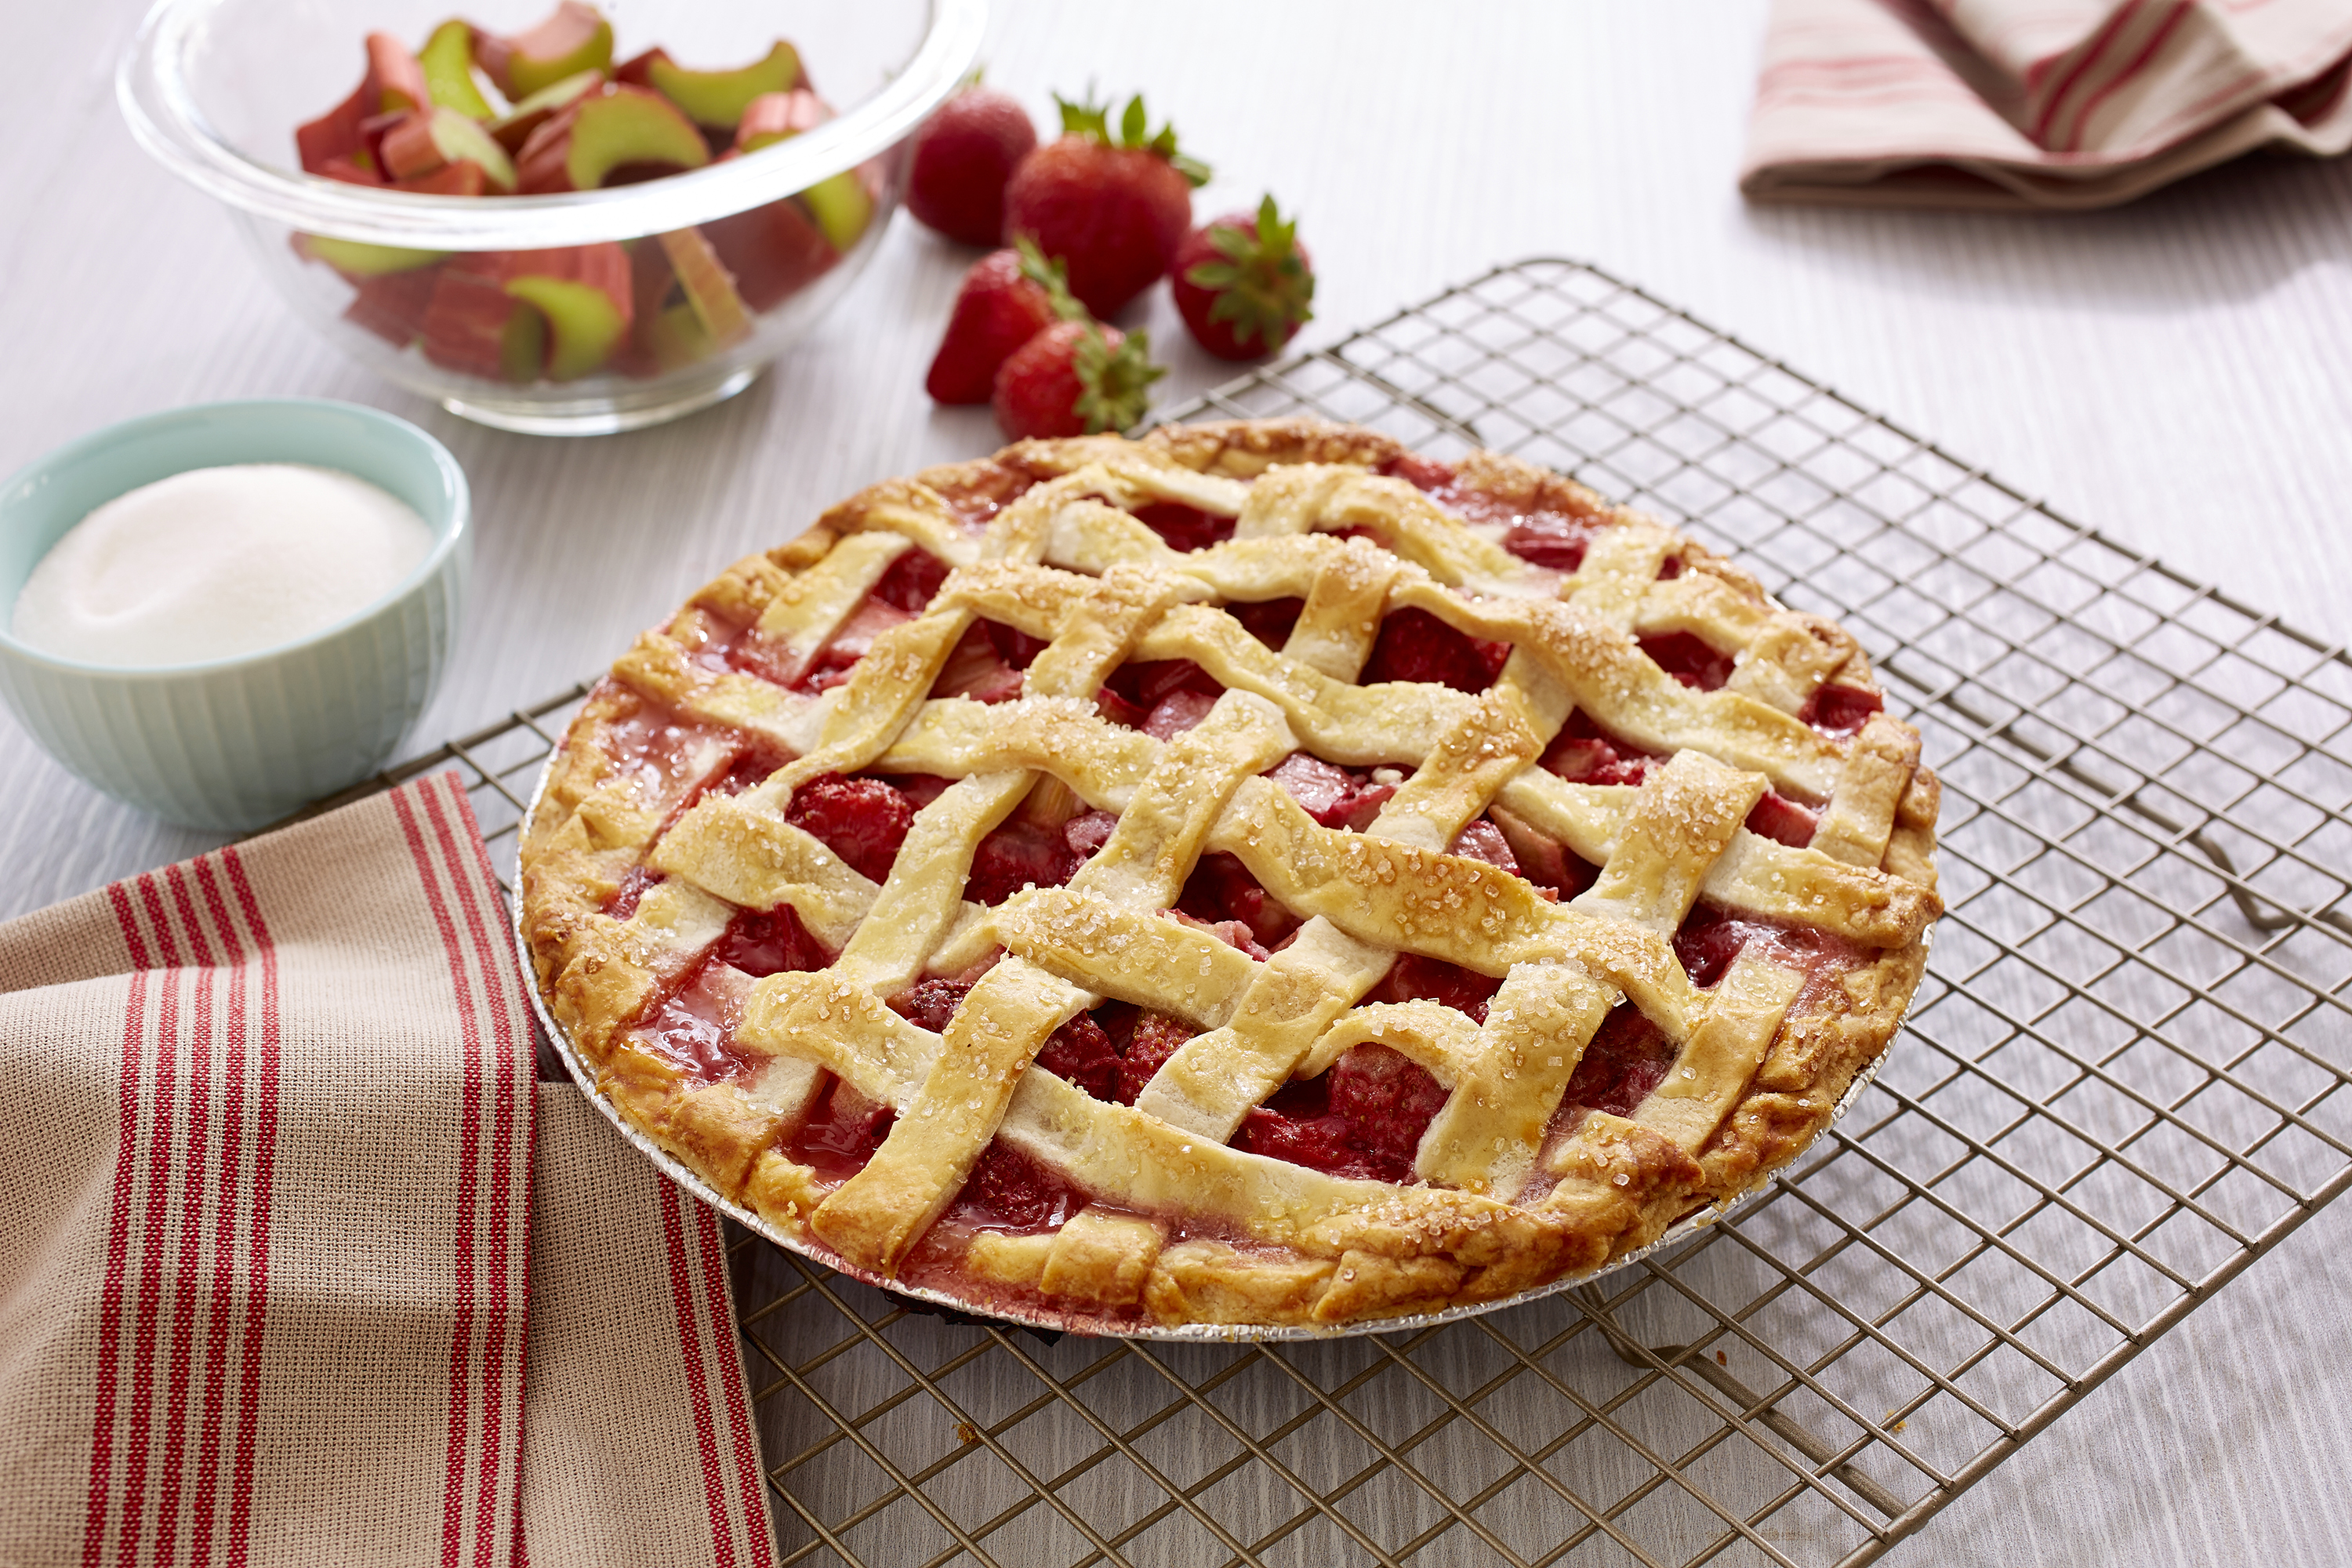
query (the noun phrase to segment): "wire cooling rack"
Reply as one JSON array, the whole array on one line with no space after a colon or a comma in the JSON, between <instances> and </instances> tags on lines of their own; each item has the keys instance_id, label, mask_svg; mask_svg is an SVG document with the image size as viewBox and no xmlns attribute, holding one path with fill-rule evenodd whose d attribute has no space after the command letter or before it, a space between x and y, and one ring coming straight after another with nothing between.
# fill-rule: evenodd
<instances>
[{"instance_id":1,"label":"wire cooling rack","mask_svg":"<svg viewBox=\"0 0 2352 1568\"><path fill-rule=\"evenodd\" d=\"M2352 1183L2346 1016L2352 974L2352 660L2077 524L1729 336L1589 265L1535 259L1497 269L1333 345L1239 379L1168 417L1314 414L1375 426L1440 456L1483 444L1566 470L1736 556L1788 604L1835 616L1865 644L1945 782L1940 870L1949 905L1908 1027L1874 1086L1799 1162L1724 1222L1580 1290L1435 1330L1321 1342L1181 1346L1071 1339L924 1314L739 1232L735 1284L784 1563L920 1564L1862 1564L1920 1525ZM460 765L503 867L536 772L582 687L398 770Z\"/></svg>"}]
</instances>

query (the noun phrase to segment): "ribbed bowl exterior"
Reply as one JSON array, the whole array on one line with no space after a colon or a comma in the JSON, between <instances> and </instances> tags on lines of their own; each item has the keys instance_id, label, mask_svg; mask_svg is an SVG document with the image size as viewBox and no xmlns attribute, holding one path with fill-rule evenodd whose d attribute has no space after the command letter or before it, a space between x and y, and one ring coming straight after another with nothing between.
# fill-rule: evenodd
<instances>
[{"instance_id":1,"label":"ribbed bowl exterior","mask_svg":"<svg viewBox=\"0 0 2352 1568\"><path fill-rule=\"evenodd\" d=\"M403 496L434 525L437 542L426 570L368 612L311 638L246 658L184 669L109 669L42 657L0 636L0 692L31 736L67 769L101 791L174 823L238 832L268 825L383 768L431 698L446 669L470 572L471 531L464 478L440 444L404 420L350 405L289 400L186 410L102 431L37 463L0 496L0 529L16 533L10 557L34 559L93 504L75 496L63 528L55 524L59 507L40 505L54 466L66 489L75 468L131 474L116 494L158 477L159 452L195 457L163 472L215 462L299 461L344 468ZM11 607L29 564L0 577L0 606ZM109 462L115 438L123 444L121 462ZM35 551L21 535L47 533Z\"/></svg>"}]
</instances>

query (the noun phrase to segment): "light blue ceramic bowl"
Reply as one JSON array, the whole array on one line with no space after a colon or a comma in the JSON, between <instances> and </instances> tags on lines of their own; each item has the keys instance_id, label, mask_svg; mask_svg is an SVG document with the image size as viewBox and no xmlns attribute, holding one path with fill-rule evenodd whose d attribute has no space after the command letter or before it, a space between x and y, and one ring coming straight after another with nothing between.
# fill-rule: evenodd
<instances>
[{"instance_id":1,"label":"light blue ceramic bowl","mask_svg":"<svg viewBox=\"0 0 2352 1568\"><path fill-rule=\"evenodd\" d=\"M177 824L237 832L271 823L382 768L429 700L445 669L469 571L472 542L468 484L455 458L437 440L408 422L367 407L324 400L269 399L199 405L119 424L61 447L17 473L0 492L0 693L33 738L67 768L101 791ZM435 544L423 563L386 596L347 619L303 639L234 658L172 668L113 669L29 649L5 629L25 581L49 547L94 508L141 486L187 469L244 462L292 462L340 469L378 485L415 509L435 531Z\"/></svg>"}]
</instances>

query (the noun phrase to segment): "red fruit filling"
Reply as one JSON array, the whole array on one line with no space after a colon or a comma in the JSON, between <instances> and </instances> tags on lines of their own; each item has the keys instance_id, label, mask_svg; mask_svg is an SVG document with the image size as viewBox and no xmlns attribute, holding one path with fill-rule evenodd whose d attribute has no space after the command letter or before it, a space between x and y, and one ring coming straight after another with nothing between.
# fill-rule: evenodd
<instances>
[{"instance_id":1,"label":"red fruit filling","mask_svg":"<svg viewBox=\"0 0 2352 1568\"><path fill-rule=\"evenodd\" d=\"M1762 943L1772 962L1809 974L1809 985L1831 978L1864 955L1851 943L1825 931L1805 926L1787 926L1735 913L1703 901L1694 907L1674 937L1674 950L1696 985L1713 987L1749 942Z\"/></svg>"},{"instance_id":2,"label":"red fruit filling","mask_svg":"<svg viewBox=\"0 0 2352 1568\"><path fill-rule=\"evenodd\" d=\"M971 900L992 907L1027 887L1054 888L1066 884L1084 859L1071 848L1062 825L1045 825L1016 816L1001 826L982 840L974 854L965 892Z\"/></svg>"},{"instance_id":3,"label":"red fruit filling","mask_svg":"<svg viewBox=\"0 0 2352 1568\"><path fill-rule=\"evenodd\" d=\"M870 591L870 598L911 614L920 614L928 605L948 575L948 565L921 548L911 548L898 557Z\"/></svg>"},{"instance_id":4,"label":"red fruit filling","mask_svg":"<svg viewBox=\"0 0 2352 1568\"><path fill-rule=\"evenodd\" d=\"M788 1151L791 1158L828 1176L844 1178L862 1169L882 1143L896 1118L889 1105L868 1100L848 1084L835 1078L816 1107L791 1139Z\"/></svg>"},{"instance_id":5,"label":"red fruit filling","mask_svg":"<svg viewBox=\"0 0 2352 1568\"><path fill-rule=\"evenodd\" d=\"M829 966L836 956L807 931L793 910L788 904L770 912L745 910L735 915L713 952L712 958L756 978L784 972L816 971Z\"/></svg>"},{"instance_id":6,"label":"red fruit filling","mask_svg":"<svg viewBox=\"0 0 2352 1568\"><path fill-rule=\"evenodd\" d=\"M1410 606L1389 615L1382 622L1376 644L1361 675L1360 684L1397 681L1441 684L1474 695L1489 687L1507 658L1511 645L1471 638L1424 610Z\"/></svg>"},{"instance_id":7,"label":"red fruit filling","mask_svg":"<svg viewBox=\"0 0 2352 1568\"><path fill-rule=\"evenodd\" d=\"M1642 636L1638 640L1643 651L1676 680L1688 687L1704 691L1717 690L1727 681L1734 667L1733 656L1718 651L1694 634L1685 631Z\"/></svg>"},{"instance_id":8,"label":"red fruit filling","mask_svg":"<svg viewBox=\"0 0 2352 1568\"><path fill-rule=\"evenodd\" d=\"M920 1027L935 1033L943 1033L953 1015L971 988L974 982L944 978L924 979L887 1000L889 1007Z\"/></svg>"},{"instance_id":9,"label":"red fruit filling","mask_svg":"<svg viewBox=\"0 0 2352 1568\"><path fill-rule=\"evenodd\" d=\"M1065 844L1082 862L1092 858L1110 837L1119 821L1116 814L1099 810L1088 810L1061 825Z\"/></svg>"},{"instance_id":10,"label":"red fruit filling","mask_svg":"<svg viewBox=\"0 0 2352 1568\"><path fill-rule=\"evenodd\" d=\"M1111 1101L1118 1092L1122 1060L1103 1028L1089 1016L1082 1013L1065 1023L1050 1036L1036 1054L1036 1064L1099 1100Z\"/></svg>"},{"instance_id":11,"label":"red fruit filling","mask_svg":"<svg viewBox=\"0 0 2352 1568\"><path fill-rule=\"evenodd\" d=\"M996 514L1036 483L1035 478L1022 470L987 462L962 467L963 482L935 488L960 521L975 531L985 526Z\"/></svg>"},{"instance_id":12,"label":"red fruit filling","mask_svg":"<svg viewBox=\"0 0 2352 1568\"><path fill-rule=\"evenodd\" d=\"M1541 512L1513 519L1502 541L1505 550L1534 565L1565 573L1579 571L1596 531L1589 522L1554 513Z\"/></svg>"},{"instance_id":13,"label":"red fruit filling","mask_svg":"<svg viewBox=\"0 0 2352 1568\"><path fill-rule=\"evenodd\" d=\"M1588 1108L1626 1117L1663 1081L1676 1053L1659 1029L1631 1003L1616 1006L1600 1026L1580 1059L1562 1097L1562 1106Z\"/></svg>"},{"instance_id":14,"label":"red fruit filling","mask_svg":"<svg viewBox=\"0 0 2352 1568\"><path fill-rule=\"evenodd\" d=\"M616 921L627 921L635 912L644 893L649 889L665 879L663 875L639 863L625 873L614 895L603 911Z\"/></svg>"},{"instance_id":15,"label":"red fruit filling","mask_svg":"<svg viewBox=\"0 0 2352 1568\"><path fill-rule=\"evenodd\" d=\"M1650 754L1627 743L1602 735L1580 709L1573 712L1539 760L1540 765L1566 781L1594 784L1637 785L1643 782Z\"/></svg>"},{"instance_id":16,"label":"red fruit filling","mask_svg":"<svg viewBox=\"0 0 2352 1568\"><path fill-rule=\"evenodd\" d=\"M908 611L871 595L840 626L796 685L799 689L817 694L846 682L850 668L871 649L877 636L912 618ZM750 673L773 679L769 662L760 658L758 640L747 637L730 652L730 662Z\"/></svg>"},{"instance_id":17,"label":"red fruit filling","mask_svg":"<svg viewBox=\"0 0 2352 1568\"><path fill-rule=\"evenodd\" d=\"M1657 575L1658 581L1669 581L1679 577L1685 568L1685 563L1680 556L1667 556L1661 563Z\"/></svg>"},{"instance_id":18,"label":"red fruit filling","mask_svg":"<svg viewBox=\"0 0 2352 1568\"><path fill-rule=\"evenodd\" d=\"M1116 1097L1118 1103L1131 1106L1161 1067L1193 1034L1182 1021L1154 1012L1141 1012L1133 1024L1131 1036L1124 1046Z\"/></svg>"},{"instance_id":19,"label":"red fruit filling","mask_svg":"<svg viewBox=\"0 0 2352 1568\"><path fill-rule=\"evenodd\" d=\"M1858 731L1885 704L1879 692L1841 684L1826 684L1817 689L1799 715L1803 721L1832 735L1847 735Z\"/></svg>"},{"instance_id":20,"label":"red fruit filling","mask_svg":"<svg viewBox=\"0 0 2352 1568\"><path fill-rule=\"evenodd\" d=\"M1285 598L1256 603L1228 604L1227 612L1266 647L1279 651L1286 641L1304 606L1304 599Z\"/></svg>"},{"instance_id":21,"label":"red fruit filling","mask_svg":"<svg viewBox=\"0 0 2352 1568\"><path fill-rule=\"evenodd\" d=\"M1236 519L1213 516L1183 503L1161 500L1151 502L1132 509L1132 515L1153 530L1171 549L1191 552L1230 541L1234 534Z\"/></svg>"},{"instance_id":22,"label":"red fruit filling","mask_svg":"<svg viewBox=\"0 0 2352 1568\"><path fill-rule=\"evenodd\" d=\"M1245 953L1255 961L1263 962L1271 956L1270 952L1257 942L1250 928L1238 920L1211 921L1199 919L1177 909L1161 911L1180 923L1202 931Z\"/></svg>"},{"instance_id":23,"label":"red fruit filling","mask_svg":"<svg viewBox=\"0 0 2352 1568\"><path fill-rule=\"evenodd\" d=\"M1401 478L1425 492L1433 492L1451 485L1456 477L1453 468L1442 462L1407 452L1381 465L1379 471L1386 476Z\"/></svg>"},{"instance_id":24,"label":"red fruit filling","mask_svg":"<svg viewBox=\"0 0 2352 1568\"><path fill-rule=\"evenodd\" d=\"M962 696L986 704L1013 700L1022 695L1025 677L1006 660L991 634L992 623L979 622L969 627L945 661L929 694L935 700Z\"/></svg>"},{"instance_id":25,"label":"red fruit filling","mask_svg":"<svg viewBox=\"0 0 2352 1568\"><path fill-rule=\"evenodd\" d=\"M1003 660L1013 668L1024 670L1049 644L1050 639L1037 638L1006 624L983 620L976 624L984 628L991 642Z\"/></svg>"},{"instance_id":26,"label":"red fruit filling","mask_svg":"<svg viewBox=\"0 0 2352 1568\"><path fill-rule=\"evenodd\" d=\"M1224 688L1191 660L1132 661L1114 672L1097 695L1097 710L1108 721L1141 730L1164 741L1201 722Z\"/></svg>"},{"instance_id":27,"label":"red fruit filling","mask_svg":"<svg viewBox=\"0 0 2352 1568\"><path fill-rule=\"evenodd\" d=\"M814 837L861 875L875 882L886 881L914 816L914 807L902 794L879 779L828 773L807 781L795 789L784 820Z\"/></svg>"},{"instance_id":28,"label":"red fruit filling","mask_svg":"<svg viewBox=\"0 0 2352 1568\"><path fill-rule=\"evenodd\" d=\"M887 775L882 781L899 792L918 812L923 809L945 793L956 781L935 775Z\"/></svg>"},{"instance_id":29,"label":"red fruit filling","mask_svg":"<svg viewBox=\"0 0 2352 1568\"><path fill-rule=\"evenodd\" d=\"M1791 847L1801 848L1809 845L1819 825L1816 814L1768 788L1746 818L1745 825L1748 831Z\"/></svg>"},{"instance_id":30,"label":"red fruit filling","mask_svg":"<svg viewBox=\"0 0 2352 1568\"><path fill-rule=\"evenodd\" d=\"M1383 979L1364 998L1365 1003L1400 1003L1420 1000L1435 1002L1469 1016L1475 1022L1484 1024L1491 1000L1502 981L1440 960L1407 953L1399 955Z\"/></svg>"},{"instance_id":31,"label":"red fruit filling","mask_svg":"<svg viewBox=\"0 0 2352 1568\"><path fill-rule=\"evenodd\" d=\"M740 1004L730 996L714 963L707 960L680 989L667 999L640 1026L641 1032L653 1037L666 1055L704 1077L714 1079L730 1077L745 1063L733 1047L732 1033Z\"/></svg>"},{"instance_id":32,"label":"red fruit filling","mask_svg":"<svg viewBox=\"0 0 2352 1568\"><path fill-rule=\"evenodd\" d=\"M1518 864L1520 877L1555 900L1572 899L1592 886L1600 868L1580 857L1557 839L1498 808L1490 816Z\"/></svg>"},{"instance_id":33,"label":"red fruit filling","mask_svg":"<svg viewBox=\"0 0 2352 1568\"><path fill-rule=\"evenodd\" d=\"M1267 893L1236 856L1213 850L1202 856L1186 883L1176 906L1179 911L1211 926L1233 919L1247 927L1257 944L1271 951L1303 923Z\"/></svg>"},{"instance_id":34,"label":"red fruit filling","mask_svg":"<svg viewBox=\"0 0 2352 1568\"><path fill-rule=\"evenodd\" d=\"M1516 876L1525 875L1510 846L1497 826L1483 818L1466 825L1449 847L1449 853L1483 861Z\"/></svg>"},{"instance_id":35,"label":"red fruit filling","mask_svg":"<svg viewBox=\"0 0 2352 1568\"><path fill-rule=\"evenodd\" d=\"M757 787L784 763L782 755L757 747L747 747L735 757L725 771L708 781L695 795L696 801L708 796L734 797Z\"/></svg>"},{"instance_id":36,"label":"red fruit filling","mask_svg":"<svg viewBox=\"0 0 2352 1568\"><path fill-rule=\"evenodd\" d=\"M1303 751L1294 752L1264 775L1278 784L1322 826L1359 831L1369 827L1389 798L1395 795L1395 786L1371 783L1369 774L1338 766Z\"/></svg>"},{"instance_id":37,"label":"red fruit filling","mask_svg":"<svg viewBox=\"0 0 2352 1568\"><path fill-rule=\"evenodd\" d=\"M1264 1105L1248 1111L1232 1143L1236 1148L1349 1178L1402 1182L1412 1179L1414 1154L1424 1131L1446 1099L1445 1091L1427 1071L1388 1047L1370 1043L1352 1048L1321 1078L1287 1083Z\"/></svg>"},{"instance_id":38,"label":"red fruit filling","mask_svg":"<svg viewBox=\"0 0 2352 1568\"><path fill-rule=\"evenodd\" d=\"M975 1164L950 1214L950 1221L971 1228L1032 1234L1055 1229L1087 1205L1087 1196L1000 1139L992 1142Z\"/></svg>"}]
</instances>

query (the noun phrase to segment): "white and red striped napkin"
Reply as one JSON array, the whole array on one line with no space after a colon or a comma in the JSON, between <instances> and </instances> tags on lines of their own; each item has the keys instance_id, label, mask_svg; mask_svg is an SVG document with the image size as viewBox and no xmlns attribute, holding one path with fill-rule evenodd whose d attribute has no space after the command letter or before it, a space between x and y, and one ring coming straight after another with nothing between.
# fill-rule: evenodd
<instances>
[{"instance_id":1,"label":"white and red striped napkin","mask_svg":"<svg viewBox=\"0 0 2352 1568\"><path fill-rule=\"evenodd\" d=\"M1990 208L2085 208L2110 205L2259 148L2328 157L2352 148L2352 6L2340 0L1773 0L1741 184L1757 200Z\"/></svg>"},{"instance_id":2,"label":"white and red striped napkin","mask_svg":"<svg viewBox=\"0 0 2352 1568\"><path fill-rule=\"evenodd\" d=\"M488 862L462 788L445 775L0 926L0 1563L104 1564L662 1563L766 1565L773 1554L715 1217L670 1186L567 1087L533 1085L531 1026Z\"/></svg>"}]
</instances>

